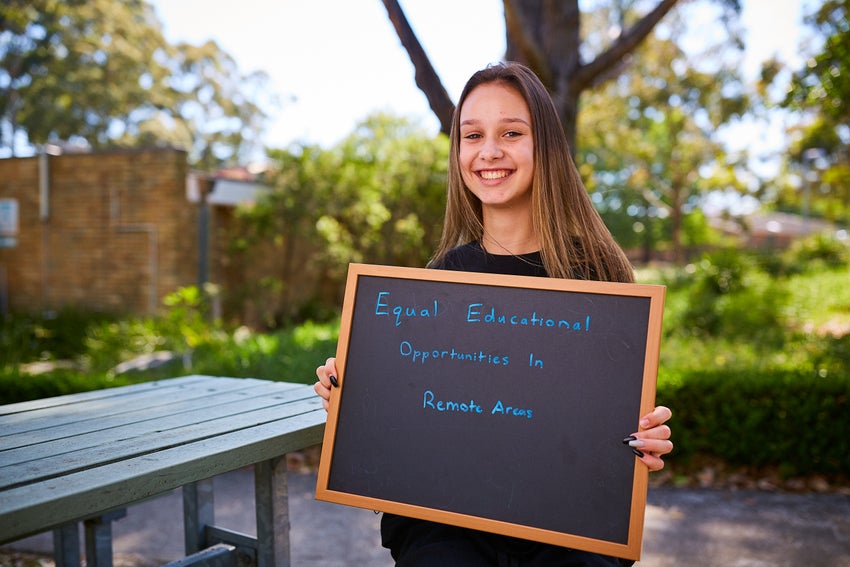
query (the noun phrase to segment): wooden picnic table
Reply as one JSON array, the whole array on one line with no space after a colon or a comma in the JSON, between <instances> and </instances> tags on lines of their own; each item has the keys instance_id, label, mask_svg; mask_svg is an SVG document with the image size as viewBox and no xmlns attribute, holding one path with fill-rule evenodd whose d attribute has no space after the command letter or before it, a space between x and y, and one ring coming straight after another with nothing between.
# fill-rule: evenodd
<instances>
[{"instance_id":1,"label":"wooden picnic table","mask_svg":"<svg viewBox=\"0 0 850 567\"><path fill-rule=\"evenodd\" d=\"M111 521L123 515L130 504L183 487L186 564L200 563L225 565L248 560L262 566L289 565L289 531L285 453L321 443L326 414L311 386L254 379L195 375L0 406L0 544L53 529L56 565L80 565L79 522L84 523L87 566L112 564ZM256 538L214 526L212 476L254 465L257 534Z\"/></svg>"}]
</instances>

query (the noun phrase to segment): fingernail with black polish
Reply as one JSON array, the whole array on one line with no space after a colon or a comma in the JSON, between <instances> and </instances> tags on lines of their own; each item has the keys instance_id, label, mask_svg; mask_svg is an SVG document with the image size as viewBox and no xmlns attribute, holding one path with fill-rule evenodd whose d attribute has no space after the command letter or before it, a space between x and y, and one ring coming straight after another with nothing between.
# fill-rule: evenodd
<instances>
[{"instance_id":1,"label":"fingernail with black polish","mask_svg":"<svg viewBox=\"0 0 850 567\"><path fill-rule=\"evenodd\" d=\"M339 385L338 381L336 377L332 375L329 375L329 379L333 387L339 387Z\"/></svg>"},{"instance_id":2,"label":"fingernail with black polish","mask_svg":"<svg viewBox=\"0 0 850 567\"><path fill-rule=\"evenodd\" d=\"M641 451L635 448L632 448L632 452L637 456L639 457L643 457L644 455L645 454Z\"/></svg>"},{"instance_id":3,"label":"fingernail with black polish","mask_svg":"<svg viewBox=\"0 0 850 567\"><path fill-rule=\"evenodd\" d=\"M628 445L631 441L635 441L637 439L635 436L631 435L627 437L625 437L622 441L622 442L624 445Z\"/></svg>"}]
</instances>

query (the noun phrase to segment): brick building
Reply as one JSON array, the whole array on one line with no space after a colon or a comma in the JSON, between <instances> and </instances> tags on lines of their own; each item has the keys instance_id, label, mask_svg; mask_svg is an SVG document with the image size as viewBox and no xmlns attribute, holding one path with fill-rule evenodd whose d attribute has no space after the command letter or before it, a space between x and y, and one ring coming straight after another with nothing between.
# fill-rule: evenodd
<instances>
[{"instance_id":1,"label":"brick building","mask_svg":"<svg viewBox=\"0 0 850 567\"><path fill-rule=\"evenodd\" d=\"M159 311L164 297L178 288L209 280L220 285L229 314L250 322L260 309L271 312L280 307L272 304L255 305L259 298L249 290L251 283L277 271L274 252L254 255L266 259L259 264L227 253L235 203L256 189L256 185L224 180L204 206L200 197L204 187L214 187L189 171L184 151L168 148L157 148L0 159L0 217L5 212L6 220L0 219L0 239L0 309L12 312L42 312L70 307L86 310L149 314Z\"/></svg>"}]
</instances>

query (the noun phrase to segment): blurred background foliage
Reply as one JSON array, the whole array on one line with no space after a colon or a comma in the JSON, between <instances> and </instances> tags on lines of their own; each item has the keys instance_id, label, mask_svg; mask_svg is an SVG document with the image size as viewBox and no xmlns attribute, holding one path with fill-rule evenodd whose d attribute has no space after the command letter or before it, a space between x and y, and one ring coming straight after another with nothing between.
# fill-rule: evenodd
<instances>
[{"instance_id":1,"label":"blurred background foliage","mask_svg":"<svg viewBox=\"0 0 850 567\"><path fill-rule=\"evenodd\" d=\"M777 60L765 61L754 83L740 74L743 40L735 19L741 3L728 0L683 0L631 47L606 59L634 26L646 20L656 2L597 1L582 16L581 38L572 54L608 65L578 89L572 115L564 118L574 130L576 162L596 206L621 245L635 258L640 281L668 286L657 400L674 408L676 451L669 460L674 467L698 466L707 457L739 466L777 467L785 477L815 473L846 477L850 467L850 264L847 235L850 220L850 0L807 1L805 63L794 69ZM283 272L243 290L247 294L286 294L302 269L292 249L298 241L309 242L325 276L311 301L270 317L262 330L214 318L214 287L177 289L165 300L161 316L146 318L76 312L3 315L0 320L0 404L190 373L245 376L310 383L316 366L336 350L340 291L348 262L424 266L437 241L442 222L448 142L407 119L379 113L365 118L348 137L330 148L300 144L285 148L265 148L262 139L270 116L280 101L263 73L245 74L216 42L168 44L151 5L143 0L8 0L0 6L0 150L13 157L21 146L31 152L48 144L95 149L118 146L171 145L187 148L193 169L210 172L264 156L267 197L239 211L240 229L230 242L233 252L250 257L271 241L285 260ZM741 211L786 212L833 223L834 232L801 239L788 249L739 250L711 217L744 227ZM731 143L737 128L777 117L786 125L782 148L766 155ZM513 30L513 50L543 40L530 30ZM690 40L695 26L712 30L696 48ZM693 18L694 10L714 7L715 21Z\"/></svg>"},{"instance_id":2,"label":"blurred background foliage","mask_svg":"<svg viewBox=\"0 0 850 567\"><path fill-rule=\"evenodd\" d=\"M787 477L815 473L845 480L850 467L850 446L846 434L850 427L850 291L847 284L850 246L815 235L777 258L730 249L707 253L692 264L639 269L639 282L667 286L657 401L674 408L675 454L673 468L704 462L708 457L737 466L776 467ZM339 324L338 315L325 320L310 320L269 333L211 320L202 289L184 288L167 297L165 314L155 318L113 318L67 311L48 318L14 316L2 319L0 347L7 354L0 369L0 399L5 403L193 373L313 383L317 365L335 353ZM161 365L120 370L121 362L159 353L170 355L159 360Z\"/></svg>"}]
</instances>

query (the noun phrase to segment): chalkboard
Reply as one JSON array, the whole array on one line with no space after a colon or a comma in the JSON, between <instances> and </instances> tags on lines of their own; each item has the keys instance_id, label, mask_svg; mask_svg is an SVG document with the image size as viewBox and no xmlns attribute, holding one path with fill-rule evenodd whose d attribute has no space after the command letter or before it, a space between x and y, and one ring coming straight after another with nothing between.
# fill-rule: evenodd
<instances>
[{"instance_id":1,"label":"chalkboard","mask_svg":"<svg viewBox=\"0 0 850 567\"><path fill-rule=\"evenodd\" d=\"M665 287L353 264L349 268L336 361L340 387L332 391L315 496L319 499L633 559L640 556L648 470L621 441L637 429L638 418L653 408Z\"/></svg>"}]
</instances>

